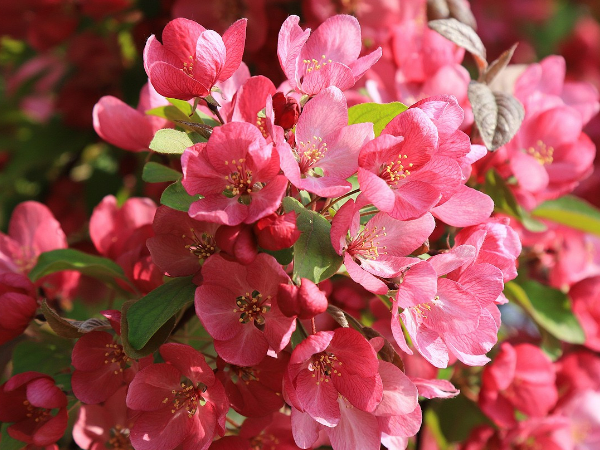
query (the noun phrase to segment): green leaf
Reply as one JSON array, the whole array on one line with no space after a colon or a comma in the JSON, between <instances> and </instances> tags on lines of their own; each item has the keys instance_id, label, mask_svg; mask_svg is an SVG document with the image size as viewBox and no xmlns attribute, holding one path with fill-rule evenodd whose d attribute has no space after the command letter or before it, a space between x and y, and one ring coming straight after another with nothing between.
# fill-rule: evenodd
<instances>
[{"instance_id":1,"label":"green leaf","mask_svg":"<svg viewBox=\"0 0 600 450\"><path fill-rule=\"evenodd\" d=\"M274 251L267 250L261 248L261 251L269 254L275 258L279 264L285 266L289 264L293 261L293 247L291 248Z\"/></svg>"},{"instance_id":2,"label":"green leaf","mask_svg":"<svg viewBox=\"0 0 600 450\"><path fill-rule=\"evenodd\" d=\"M21 450L25 448L27 444L21 441L15 439L10 436L7 431L7 428L11 426L11 422L2 424L1 435L2 450Z\"/></svg>"},{"instance_id":3,"label":"green leaf","mask_svg":"<svg viewBox=\"0 0 600 450\"><path fill-rule=\"evenodd\" d=\"M177 312L193 303L196 286L191 281L192 277L185 277L172 280L157 288L129 307L127 313L128 335L128 340L133 348L139 350L143 348L163 325L169 321Z\"/></svg>"},{"instance_id":4,"label":"green leaf","mask_svg":"<svg viewBox=\"0 0 600 450\"><path fill-rule=\"evenodd\" d=\"M574 196L564 196L558 199L546 201L536 208L532 213L533 216L545 219L568 226L569 227L593 234L600 235L600 210L585 201Z\"/></svg>"},{"instance_id":5,"label":"green leaf","mask_svg":"<svg viewBox=\"0 0 600 450\"><path fill-rule=\"evenodd\" d=\"M110 259L84 253L74 249L58 249L42 253L38 258L37 265L29 272L29 278L34 282L47 275L57 272L67 270L73 270L100 280L109 285L119 290L123 288L117 283L117 279L129 284L129 282L124 273L122 268Z\"/></svg>"},{"instance_id":6,"label":"green leaf","mask_svg":"<svg viewBox=\"0 0 600 450\"><path fill-rule=\"evenodd\" d=\"M539 326L555 337L568 343L581 344L585 342L585 336L582 328L572 311L567 295L560 291L543 285L535 281L528 280L519 284L513 281L505 283L505 295L524 309L534 320Z\"/></svg>"},{"instance_id":7,"label":"green leaf","mask_svg":"<svg viewBox=\"0 0 600 450\"><path fill-rule=\"evenodd\" d=\"M181 155L187 148L193 146L194 144L193 140L184 132L171 129L162 129L157 131L149 146L150 149L158 153L167 154L177 154Z\"/></svg>"},{"instance_id":8,"label":"green leaf","mask_svg":"<svg viewBox=\"0 0 600 450\"><path fill-rule=\"evenodd\" d=\"M73 345L72 341L55 336L45 332L35 337L35 340L28 340L17 344L13 351L12 358L13 363L12 374L13 375L29 371L35 371L50 375L55 378L57 384L62 385L66 390L70 390L70 381L71 377L70 372L71 356Z\"/></svg>"},{"instance_id":9,"label":"green leaf","mask_svg":"<svg viewBox=\"0 0 600 450\"><path fill-rule=\"evenodd\" d=\"M191 204L202 197L199 195L192 196L187 193L180 180L168 186L163 192L161 196L160 202L164 205L176 210L187 212Z\"/></svg>"},{"instance_id":10,"label":"green leaf","mask_svg":"<svg viewBox=\"0 0 600 450\"><path fill-rule=\"evenodd\" d=\"M545 231L547 227L543 223L534 219L525 211L521 207L516 200L513 194L504 180L496 170L492 169L486 173L484 190L486 194L490 196L494 202L494 211L505 214L517 219L530 231L537 232Z\"/></svg>"},{"instance_id":11,"label":"green leaf","mask_svg":"<svg viewBox=\"0 0 600 450\"><path fill-rule=\"evenodd\" d=\"M405 111L409 107L399 102L392 102L384 104L370 103L363 103L354 106L348 109L349 120L349 124L353 124L369 122L373 123L375 136L379 136L387 124L394 118L401 113Z\"/></svg>"},{"instance_id":12,"label":"green leaf","mask_svg":"<svg viewBox=\"0 0 600 450\"><path fill-rule=\"evenodd\" d=\"M330 235L331 225L324 217L313 211L304 208L300 202L293 198L287 196L283 201L283 205L286 212L293 211L297 212L297 226L301 233L300 237L294 245L294 269L293 273L294 279L305 278L317 283L333 276L342 264L342 257L337 254L331 244Z\"/></svg>"},{"instance_id":13,"label":"green leaf","mask_svg":"<svg viewBox=\"0 0 600 450\"><path fill-rule=\"evenodd\" d=\"M475 402L467 398L462 393L456 397L442 401L437 409L437 415L439 422L439 429L446 440L450 442L464 442L468 437L472 429L476 426L485 424L490 425L491 421L483 414Z\"/></svg>"},{"instance_id":14,"label":"green leaf","mask_svg":"<svg viewBox=\"0 0 600 450\"><path fill-rule=\"evenodd\" d=\"M176 181L182 177L182 173L161 164L154 162L150 161L145 164L143 168L142 177L143 181L150 183L154 183L172 181Z\"/></svg>"}]
</instances>

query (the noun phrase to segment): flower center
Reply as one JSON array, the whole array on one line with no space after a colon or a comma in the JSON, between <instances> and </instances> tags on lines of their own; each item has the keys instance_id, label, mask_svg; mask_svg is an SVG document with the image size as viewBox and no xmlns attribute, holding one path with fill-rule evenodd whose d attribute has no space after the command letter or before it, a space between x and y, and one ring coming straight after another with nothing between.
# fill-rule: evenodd
<instances>
[{"instance_id":1,"label":"flower center","mask_svg":"<svg viewBox=\"0 0 600 450\"><path fill-rule=\"evenodd\" d=\"M251 450L276 450L280 442L278 438L272 434L262 434L255 437L251 440L250 445Z\"/></svg>"},{"instance_id":2,"label":"flower center","mask_svg":"<svg viewBox=\"0 0 600 450\"><path fill-rule=\"evenodd\" d=\"M182 235L183 239L190 238L193 242L190 244L186 244L185 248L189 250L192 254L196 255L200 259L206 259L210 256L215 253L216 247L216 243L214 237L211 235L206 233L202 233L199 237L195 232L194 228L190 228L191 234L190 236Z\"/></svg>"},{"instance_id":3,"label":"flower center","mask_svg":"<svg viewBox=\"0 0 600 450\"><path fill-rule=\"evenodd\" d=\"M387 246L380 245L378 238L386 236L385 226L380 228L377 226L373 226L372 228L366 227L362 230L354 240L350 241L347 250L350 255L354 257L359 257L370 260L375 260L379 257L386 254Z\"/></svg>"},{"instance_id":4,"label":"flower center","mask_svg":"<svg viewBox=\"0 0 600 450\"><path fill-rule=\"evenodd\" d=\"M192 384L188 384L184 382L180 382L181 390L172 390L171 392L173 395L171 413L173 414L183 409L191 419L197 411L199 406L203 406L206 404L206 400L202 397L201 393L206 389L202 384L203 389L195 388ZM163 403L167 403L169 399L168 397L163 400Z\"/></svg>"},{"instance_id":5,"label":"flower center","mask_svg":"<svg viewBox=\"0 0 600 450\"><path fill-rule=\"evenodd\" d=\"M115 375L123 372L126 365L131 359L127 357L124 351L122 346L118 344L106 344L105 347L107 349L104 355L106 359L105 358L104 364L116 364L120 367L114 370Z\"/></svg>"},{"instance_id":6,"label":"flower center","mask_svg":"<svg viewBox=\"0 0 600 450\"><path fill-rule=\"evenodd\" d=\"M399 154L396 160L388 162L380 167L380 172L379 176L391 187L396 187L399 182L411 174L409 169L413 167L413 163L406 161L409 155L403 154Z\"/></svg>"},{"instance_id":7,"label":"flower center","mask_svg":"<svg viewBox=\"0 0 600 450\"><path fill-rule=\"evenodd\" d=\"M264 315L270 310L271 295L265 298L256 290L251 293L246 293L243 295L236 298L236 303L237 307L232 311L236 312L240 312L240 317L239 322L244 323L248 323L252 321L257 325L264 325L265 321Z\"/></svg>"},{"instance_id":8,"label":"flower center","mask_svg":"<svg viewBox=\"0 0 600 450\"><path fill-rule=\"evenodd\" d=\"M28 400L23 401L23 405L25 405L27 410L26 417L33 419L36 424L40 425L46 422L52 418L51 411L45 408L37 407L33 407Z\"/></svg>"},{"instance_id":9,"label":"flower center","mask_svg":"<svg viewBox=\"0 0 600 450\"><path fill-rule=\"evenodd\" d=\"M424 319L428 318L427 317L427 311L431 311L432 307L431 303L435 306L436 302L440 301L439 300L439 296L435 296L431 302L428 302L419 304L413 307L414 311L418 314L417 315Z\"/></svg>"},{"instance_id":10,"label":"flower center","mask_svg":"<svg viewBox=\"0 0 600 450\"><path fill-rule=\"evenodd\" d=\"M338 370L342 364L333 353L326 352L322 352L313 356L307 370L313 371L312 377L316 379L316 384L318 385L323 381L328 384L331 376L336 375L341 377L342 373Z\"/></svg>"},{"instance_id":11,"label":"flower center","mask_svg":"<svg viewBox=\"0 0 600 450\"><path fill-rule=\"evenodd\" d=\"M535 158L537 162L541 165L551 164L553 161L554 147L548 147L542 140L538 140L535 147L529 147L525 152Z\"/></svg>"},{"instance_id":12,"label":"flower center","mask_svg":"<svg viewBox=\"0 0 600 450\"><path fill-rule=\"evenodd\" d=\"M314 136L307 142L300 142L296 151L297 155L297 159L300 167L300 172L303 174L307 173L311 168L315 164L324 157L328 149L326 144L321 137Z\"/></svg>"},{"instance_id":13,"label":"flower center","mask_svg":"<svg viewBox=\"0 0 600 450\"><path fill-rule=\"evenodd\" d=\"M332 62L332 60L331 59L327 59L326 55L321 55L321 58L319 60L312 58L314 59L306 59L302 61L305 65L305 73L309 73L315 70L318 70L324 67L328 64Z\"/></svg>"},{"instance_id":14,"label":"flower center","mask_svg":"<svg viewBox=\"0 0 600 450\"><path fill-rule=\"evenodd\" d=\"M113 428L111 428L110 433L110 437L106 444L109 449L118 450L133 450L130 440L130 430L118 424Z\"/></svg>"},{"instance_id":15,"label":"flower center","mask_svg":"<svg viewBox=\"0 0 600 450\"><path fill-rule=\"evenodd\" d=\"M189 58L189 62L184 62L182 71L187 75L192 78L193 78L193 66L195 61L194 57L190 55Z\"/></svg>"}]
</instances>

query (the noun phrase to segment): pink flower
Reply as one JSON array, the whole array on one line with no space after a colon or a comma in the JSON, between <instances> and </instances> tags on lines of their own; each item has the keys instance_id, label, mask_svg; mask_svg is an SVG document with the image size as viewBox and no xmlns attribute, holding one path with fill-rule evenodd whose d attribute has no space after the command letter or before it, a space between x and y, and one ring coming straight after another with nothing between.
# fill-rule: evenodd
<instances>
[{"instance_id":1,"label":"pink flower","mask_svg":"<svg viewBox=\"0 0 600 450\"><path fill-rule=\"evenodd\" d=\"M392 278L403 268L412 263L412 259L406 257L424 243L434 229L435 224L431 214L426 214L416 220L404 221L397 220L384 213L379 213L369 220L364 227L360 227L360 207L351 199L342 206L333 219L331 234L331 242L337 253L344 256L344 263L350 276L368 290L377 294L387 294L388 286L381 278Z\"/></svg>"},{"instance_id":2,"label":"pink flower","mask_svg":"<svg viewBox=\"0 0 600 450\"><path fill-rule=\"evenodd\" d=\"M13 376L0 387L0 422L14 423L7 428L8 434L13 438L26 443L41 447L52 445L63 436L67 426L67 399L65 395L50 376L36 372L25 372ZM54 416L51 411L58 409Z\"/></svg>"},{"instance_id":3,"label":"pink flower","mask_svg":"<svg viewBox=\"0 0 600 450\"><path fill-rule=\"evenodd\" d=\"M367 340L358 332L349 328L339 328L333 331L322 331L310 336L297 345L292 354L284 382L285 394L294 408L309 415L314 420L329 427L336 426L340 421L342 412L338 400L341 396L360 411L371 412L382 402L383 390L382 380L379 375L377 355ZM301 445L296 437L297 444Z\"/></svg>"},{"instance_id":4,"label":"pink flower","mask_svg":"<svg viewBox=\"0 0 600 450\"><path fill-rule=\"evenodd\" d=\"M0 273L12 272L26 274L35 266L38 256L43 252L67 247L66 237L59 223L45 205L32 201L28 201L19 204L14 210L9 225L8 235L0 232Z\"/></svg>"},{"instance_id":5,"label":"pink flower","mask_svg":"<svg viewBox=\"0 0 600 450\"><path fill-rule=\"evenodd\" d=\"M122 386L101 405L91 405L83 404L79 410L78 416L73 429L73 439L81 448L93 450L101 450L111 445L124 450L133 450L130 441L129 435L133 422L126 405L126 397L128 386Z\"/></svg>"},{"instance_id":6,"label":"pink flower","mask_svg":"<svg viewBox=\"0 0 600 450\"><path fill-rule=\"evenodd\" d=\"M163 30L163 44L159 43L154 34L149 38L144 49L144 66L150 81L158 93L166 97L188 100L195 97L205 97L211 94L212 87L219 81L223 81L231 77L241 63L246 33L246 19L238 20L221 36L191 20L179 18L168 23Z\"/></svg>"},{"instance_id":7,"label":"pink flower","mask_svg":"<svg viewBox=\"0 0 600 450\"><path fill-rule=\"evenodd\" d=\"M295 149L291 148L286 142L282 142L277 148L280 157L282 170L288 179L297 187L324 197L333 197L345 194L351 190L352 186L346 179L355 173L358 167L358 155L360 148L374 137L372 123L348 125L348 111L345 97L337 87L333 86L323 90L306 104L299 118L295 134Z\"/></svg>"},{"instance_id":8,"label":"pink flower","mask_svg":"<svg viewBox=\"0 0 600 450\"><path fill-rule=\"evenodd\" d=\"M0 275L0 310L3 312L0 315L0 345L4 344L24 332L35 315L38 305L34 286L27 277L19 274L9 273L4 273Z\"/></svg>"},{"instance_id":9,"label":"pink flower","mask_svg":"<svg viewBox=\"0 0 600 450\"><path fill-rule=\"evenodd\" d=\"M110 96L103 96L96 104L93 111L94 129L99 136L106 141L120 148L136 152L148 150L151 141L157 130L171 126L169 121L159 117L145 114L147 110L168 104L164 97L160 96L149 83L142 88L137 109L134 109L116 97Z\"/></svg>"},{"instance_id":10,"label":"pink flower","mask_svg":"<svg viewBox=\"0 0 600 450\"><path fill-rule=\"evenodd\" d=\"M215 128L207 144L197 144L187 149L182 156L182 163L184 175L183 184L190 195L200 194L205 197L191 204L189 211L190 216L198 220L230 225L249 224L274 212L279 207L287 185L285 177L279 174L279 158L277 152L266 142L261 133L253 124L232 122Z\"/></svg>"},{"instance_id":11,"label":"pink flower","mask_svg":"<svg viewBox=\"0 0 600 450\"><path fill-rule=\"evenodd\" d=\"M500 325L500 314L495 302L503 290L502 274L500 270L489 264L478 264L469 266L460 276L449 273L470 263L475 256L475 249L471 246L465 245L454 248L450 252L435 256L429 260L413 265L403 272L397 296L393 303L391 328L396 342L405 353L412 354L406 343L398 318L401 318L412 340L414 346L424 358L436 367L447 367L451 353L467 365L483 365L490 360L485 355L497 341L497 332ZM398 305L406 309L400 314L398 312ZM448 278L437 278L447 274Z\"/></svg>"},{"instance_id":12,"label":"pink flower","mask_svg":"<svg viewBox=\"0 0 600 450\"><path fill-rule=\"evenodd\" d=\"M283 400L281 395L283 375L289 360L289 353L281 352L276 359L267 355L259 364L249 367L239 366L228 364L220 358L217 359L217 370L216 375L223 385L232 408L242 415L248 417L262 417L277 411L283 406Z\"/></svg>"},{"instance_id":13,"label":"pink flower","mask_svg":"<svg viewBox=\"0 0 600 450\"><path fill-rule=\"evenodd\" d=\"M218 251L215 239L216 232L219 226L213 223L194 220L185 212L177 211L165 206L160 206L156 211L153 222L154 236L148 239L146 244L155 264L170 277L177 277L194 275L200 271L202 263L210 256Z\"/></svg>"},{"instance_id":14,"label":"pink flower","mask_svg":"<svg viewBox=\"0 0 600 450\"><path fill-rule=\"evenodd\" d=\"M116 342L110 333L102 331L92 331L82 336L75 344L72 354L72 363L75 368L72 377L72 384L73 392L78 399L88 404L95 404L103 402L125 384L130 382L136 372L152 362L152 358L148 357L138 362L126 356L121 344Z\"/></svg>"},{"instance_id":15,"label":"pink flower","mask_svg":"<svg viewBox=\"0 0 600 450\"><path fill-rule=\"evenodd\" d=\"M196 312L206 330L214 339L215 349L220 357L231 364L242 366L252 366L261 362L270 348L278 353L286 346L295 328L295 317L288 318L284 316L277 305L278 286L282 283L289 283L289 278L280 265L272 256L260 252L250 265L244 266L237 263L228 261L219 255L212 256L204 265L202 271L204 282L196 291L195 300Z\"/></svg>"},{"instance_id":16,"label":"pink flower","mask_svg":"<svg viewBox=\"0 0 600 450\"><path fill-rule=\"evenodd\" d=\"M474 246L477 252L476 257L473 262L474 264L483 263L489 263L499 268L503 273L504 282L512 280L517 277L516 261L521 252L522 248L521 242L517 233L510 227L508 219L504 218L493 218L482 224L465 228L458 233L455 238L455 245L461 245L465 244Z\"/></svg>"},{"instance_id":17,"label":"pink flower","mask_svg":"<svg viewBox=\"0 0 600 450\"><path fill-rule=\"evenodd\" d=\"M166 363L152 364L138 372L129 387L126 400L128 408L140 412L131 431L130 438L135 450L172 450L181 444L184 450L206 450L210 445L215 434L224 435L225 419L229 406L223 386L216 378L201 353L186 345L168 342L160 347L160 354Z\"/></svg>"},{"instance_id":18,"label":"pink flower","mask_svg":"<svg viewBox=\"0 0 600 450\"><path fill-rule=\"evenodd\" d=\"M500 351L492 364L484 368L479 404L482 410L500 426L509 427L516 425L514 414L515 409L533 417L545 417L554 406L557 400L558 395L555 383L555 372L551 360L538 348L529 344L521 344L513 346L506 342L501 345Z\"/></svg>"},{"instance_id":19,"label":"pink flower","mask_svg":"<svg viewBox=\"0 0 600 450\"><path fill-rule=\"evenodd\" d=\"M96 248L100 254L113 260L122 267L126 275L135 285L140 290L147 293L162 284L163 275L159 268L153 263L145 241L154 235L151 224L157 207L152 200L145 198L129 198L122 206L118 208L116 198L111 195L105 197L99 205L94 209L90 221L90 236Z\"/></svg>"},{"instance_id":20,"label":"pink flower","mask_svg":"<svg viewBox=\"0 0 600 450\"><path fill-rule=\"evenodd\" d=\"M585 346L596 351L600 351L600 275L594 277L586 278L573 285L569 291L569 297L571 298L573 311L582 327L585 333Z\"/></svg>"},{"instance_id":21,"label":"pink flower","mask_svg":"<svg viewBox=\"0 0 600 450\"><path fill-rule=\"evenodd\" d=\"M357 19L348 15L336 15L326 20L310 36L310 29L303 31L298 24L299 16L289 16L283 24L279 33L277 52L280 64L292 88L309 95L315 95L329 86L335 86L342 90L350 89L374 63L380 58L382 53L380 48L365 56L359 58L362 45L360 26Z\"/></svg>"}]
</instances>

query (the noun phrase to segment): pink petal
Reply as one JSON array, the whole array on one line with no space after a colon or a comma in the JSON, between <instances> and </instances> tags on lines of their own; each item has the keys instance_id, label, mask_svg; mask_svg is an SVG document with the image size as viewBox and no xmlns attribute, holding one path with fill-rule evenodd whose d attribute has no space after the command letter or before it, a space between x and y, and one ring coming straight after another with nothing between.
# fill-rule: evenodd
<instances>
[{"instance_id":1,"label":"pink petal","mask_svg":"<svg viewBox=\"0 0 600 450\"><path fill-rule=\"evenodd\" d=\"M385 283L360 267L349 254L344 254L344 264L348 273L352 279L374 294L385 295L389 289Z\"/></svg>"},{"instance_id":2,"label":"pink petal","mask_svg":"<svg viewBox=\"0 0 600 450\"><path fill-rule=\"evenodd\" d=\"M269 345L263 333L256 328L252 322L243 325L241 332L233 338L229 340L215 340L214 345L215 349L220 357L231 364L242 366L252 366L258 364L267 354Z\"/></svg>"},{"instance_id":3,"label":"pink petal","mask_svg":"<svg viewBox=\"0 0 600 450\"><path fill-rule=\"evenodd\" d=\"M492 199L484 193L463 185L458 190L450 199L441 205L436 207L431 210L432 214L437 218L452 226L462 227L474 225L485 221L492 213L494 206Z\"/></svg>"},{"instance_id":4,"label":"pink petal","mask_svg":"<svg viewBox=\"0 0 600 450\"><path fill-rule=\"evenodd\" d=\"M301 448L305 449L310 448L317 439L318 438L319 430L322 426L317 422L306 412L301 412L292 406L291 418L292 430L295 443Z\"/></svg>"},{"instance_id":5,"label":"pink petal","mask_svg":"<svg viewBox=\"0 0 600 450\"><path fill-rule=\"evenodd\" d=\"M186 345L175 343L166 343L160 347L160 353L163 359L174 366L186 377L196 384L202 383L210 387L214 382L215 378L212 370L206 362L203 355L191 347Z\"/></svg>"},{"instance_id":6,"label":"pink petal","mask_svg":"<svg viewBox=\"0 0 600 450\"><path fill-rule=\"evenodd\" d=\"M296 63L301 51L310 34L310 29L303 31L298 25L300 18L292 14L286 19L282 25L278 35L278 40L277 53L280 65L289 81L292 88L295 88L298 80L296 79L297 71Z\"/></svg>"},{"instance_id":7,"label":"pink petal","mask_svg":"<svg viewBox=\"0 0 600 450\"><path fill-rule=\"evenodd\" d=\"M232 226L238 225L244 221L248 215L248 206L238 202L236 198L228 198L220 194L211 195L192 203L189 209L189 215L197 220L217 223Z\"/></svg>"},{"instance_id":8,"label":"pink petal","mask_svg":"<svg viewBox=\"0 0 600 450\"><path fill-rule=\"evenodd\" d=\"M514 153L510 160L510 167L518 182L520 187L531 192L537 192L542 191L547 187L549 180L548 173L542 164L539 163L533 156L519 151Z\"/></svg>"},{"instance_id":9,"label":"pink petal","mask_svg":"<svg viewBox=\"0 0 600 450\"><path fill-rule=\"evenodd\" d=\"M298 121L296 129L296 142L301 144L314 141L313 136L324 138L337 132L348 124L348 115L346 101L344 94L335 85L323 90L319 93L306 104Z\"/></svg>"},{"instance_id":10,"label":"pink petal","mask_svg":"<svg viewBox=\"0 0 600 450\"><path fill-rule=\"evenodd\" d=\"M278 209L285 194L287 186L287 179L282 175L278 175L269 182L266 186L256 193L251 194L251 202L248 208L247 216L244 220L244 223L253 223L260 219L273 213Z\"/></svg>"},{"instance_id":11,"label":"pink petal","mask_svg":"<svg viewBox=\"0 0 600 450\"><path fill-rule=\"evenodd\" d=\"M236 293L218 285L208 284L204 284L196 289L195 300L196 312L206 330L214 339L221 340L228 340L233 338L239 334L245 325L239 322L240 312L234 312L236 305L235 301ZM210 281L209 273L203 273L204 278ZM251 324L245 324L249 326L254 326Z\"/></svg>"},{"instance_id":12,"label":"pink petal","mask_svg":"<svg viewBox=\"0 0 600 450\"><path fill-rule=\"evenodd\" d=\"M418 394L417 389L413 383L401 370L391 363L379 360L379 371L383 385L383 396L382 400L374 411L374 415L379 416L388 416L408 414L414 410L418 405Z\"/></svg>"},{"instance_id":13,"label":"pink petal","mask_svg":"<svg viewBox=\"0 0 600 450\"><path fill-rule=\"evenodd\" d=\"M348 89L355 85L355 81L351 70L348 66L335 62L333 62L320 69L309 73L303 78L301 90L308 95L315 95L333 85L343 91Z\"/></svg>"},{"instance_id":14,"label":"pink petal","mask_svg":"<svg viewBox=\"0 0 600 450\"><path fill-rule=\"evenodd\" d=\"M211 30L205 30L197 40L195 52L196 59L193 62L193 78L210 90L218 80L223 81L219 77L225 63L226 55L226 49L223 40L219 34Z\"/></svg>"},{"instance_id":15,"label":"pink petal","mask_svg":"<svg viewBox=\"0 0 600 450\"><path fill-rule=\"evenodd\" d=\"M370 53L364 56L359 58L353 62L349 65L352 71L355 80L357 80L363 76L365 72L371 68L382 56L382 50L380 46L377 49Z\"/></svg>"},{"instance_id":16,"label":"pink petal","mask_svg":"<svg viewBox=\"0 0 600 450\"><path fill-rule=\"evenodd\" d=\"M187 61L190 56L196 56L196 44L198 39L205 30L203 26L192 20L182 18L178 18L171 21L164 27L162 34L163 47L174 55L178 57L180 61Z\"/></svg>"},{"instance_id":17,"label":"pink petal","mask_svg":"<svg viewBox=\"0 0 600 450\"><path fill-rule=\"evenodd\" d=\"M152 84L158 93L165 97L182 99L183 100L189 100L195 97L204 97L210 94L210 86L203 84L208 80L197 80L185 74L182 69L179 69L174 66L161 61L153 63L150 67L148 75Z\"/></svg>"},{"instance_id":18,"label":"pink petal","mask_svg":"<svg viewBox=\"0 0 600 450\"><path fill-rule=\"evenodd\" d=\"M226 51L226 56L225 63L218 78L219 81L223 81L231 77L241 64L246 38L247 19L240 19L232 24L224 33L222 37Z\"/></svg>"},{"instance_id":19,"label":"pink petal","mask_svg":"<svg viewBox=\"0 0 600 450\"><path fill-rule=\"evenodd\" d=\"M337 402L338 394L336 387L329 379L317 377L310 370L303 370L298 376L295 381L298 398L305 412L309 414L317 422L330 427L338 424L340 416L339 406Z\"/></svg>"},{"instance_id":20,"label":"pink petal","mask_svg":"<svg viewBox=\"0 0 600 450\"><path fill-rule=\"evenodd\" d=\"M330 440L333 447L337 450L380 450L381 432L378 425L377 420L373 415L362 411L347 404L347 400L340 397L338 401L341 414L340 420L337 426L333 428L326 428L325 430Z\"/></svg>"},{"instance_id":21,"label":"pink petal","mask_svg":"<svg viewBox=\"0 0 600 450\"><path fill-rule=\"evenodd\" d=\"M411 381L416 385L419 395L423 396L430 399L435 398L452 398L457 396L460 392L450 381L441 379L433 379L431 380L411 377Z\"/></svg>"},{"instance_id":22,"label":"pink petal","mask_svg":"<svg viewBox=\"0 0 600 450\"><path fill-rule=\"evenodd\" d=\"M361 39L361 32L359 22L355 17L348 15L336 15L325 20L311 35L302 50L301 59L313 60L312 59L338 62L348 66L358 58L362 46ZM325 54L325 58L321 57Z\"/></svg>"}]
</instances>

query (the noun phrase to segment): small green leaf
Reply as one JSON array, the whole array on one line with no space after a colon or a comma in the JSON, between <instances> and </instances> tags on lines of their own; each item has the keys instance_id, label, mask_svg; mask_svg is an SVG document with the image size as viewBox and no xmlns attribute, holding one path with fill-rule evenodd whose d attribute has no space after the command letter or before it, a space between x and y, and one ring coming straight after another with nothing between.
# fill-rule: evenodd
<instances>
[{"instance_id":1,"label":"small green leaf","mask_svg":"<svg viewBox=\"0 0 600 450\"><path fill-rule=\"evenodd\" d=\"M25 448L27 444L22 441L17 440L11 437L7 432L7 428L13 425L12 423L3 423L1 430L1 436L2 450L21 450Z\"/></svg>"},{"instance_id":2,"label":"small green leaf","mask_svg":"<svg viewBox=\"0 0 600 450\"><path fill-rule=\"evenodd\" d=\"M294 210L297 214L297 226L301 233L300 237L294 245L294 268L293 275L295 279L306 278L317 283L329 278L335 274L342 263L342 257L337 254L331 244L330 231L331 225L323 216L313 211L304 208L300 202L293 198L287 196L283 201L283 205L286 212Z\"/></svg>"},{"instance_id":3,"label":"small green leaf","mask_svg":"<svg viewBox=\"0 0 600 450\"><path fill-rule=\"evenodd\" d=\"M274 251L266 250L261 248L261 251L271 255L276 259L278 263L284 266L290 264L293 260L293 247L291 248Z\"/></svg>"},{"instance_id":4,"label":"small green leaf","mask_svg":"<svg viewBox=\"0 0 600 450\"><path fill-rule=\"evenodd\" d=\"M67 270L73 270L100 280L113 287L118 289L122 289L116 281L119 280L129 283L121 267L110 259L84 253L74 249L59 249L42 253L38 258L37 265L29 272L29 278L34 282L47 275L57 272Z\"/></svg>"},{"instance_id":5,"label":"small green leaf","mask_svg":"<svg viewBox=\"0 0 600 450\"><path fill-rule=\"evenodd\" d=\"M189 147L193 146L194 143L187 133L171 129L162 129L157 131L149 146L150 149L158 153L167 154L182 154Z\"/></svg>"},{"instance_id":6,"label":"small green leaf","mask_svg":"<svg viewBox=\"0 0 600 450\"><path fill-rule=\"evenodd\" d=\"M555 337L568 343L581 344L585 342L585 336L582 328L572 311L567 295L560 291L543 285L535 281L528 280L520 284L512 281L505 284L505 295L524 309L534 320L539 326Z\"/></svg>"},{"instance_id":7,"label":"small green leaf","mask_svg":"<svg viewBox=\"0 0 600 450\"><path fill-rule=\"evenodd\" d=\"M202 197L199 195L192 196L187 193L180 180L168 186L163 192L160 200L161 204L177 210L187 212L191 204Z\"/></svg>"},{"instance_id":8,"label":"small green leaf","mask_svg":"<svg viewBox=\"0 0 600 450\"><path fill-rule=\"evenodd\" d=\"M134 349L139 350L143 348L163 325L167 323L177 312L193 303L196 286L191 282L192 276L174 279L155 289L129 307L127 312L128 340Z\"/></svg>"},{"instance_id":9,"label":"small green leaf","mask_svg":"<svg viewBox=\"0 0 600 450\"><path fill-rule=\"evenodd\" d=\"M349 124L353 124L369 122L373 123L374 127L374 132L376 137L380 135L382 131L391 120L404 111L409 107L399 102L392 102L384 104L370 103L363 103L354 106L348 109L349 120Z\"/></svg>"},{"instance_id":10,"label":"small green leaf","mask_svg":"<svg viewBox=\"0 0 600 450\"><path fill-rule=\"evenodd\" d=\"M161 164L154 162L150 161L145 164L143 169L142 176L143 181L150 183L154 183L172 181L176 181L182 177L182 173Z\"/></svg>"},{"instance_id":11,"label":"small green leaf","mask_svg":"<svg viewBox=\"0 0 600 450\"><path fill-rule=\"evenodd\" d=\"M550 200L543 203L532 212L533 216L545 219L568 226L569 227L593 234L600 235L600 211L590 204L585 201L574 196L564 196L555 200Z\"/></svg>"},{"instance_id":12,"label":"small green leaf","mask_svg":"<svg viewBox=\"0 0 600 450\"><path fill-rule=\"evenodd\" d=\"M121 339L124 351L127 356L134 359L139 359L152 354L168 339L176 324L176 317L172 317L169 319L161 326L141 349L135 349L128 340L129 328L127 317L129 308L135 304L138 300L131 300L124 303L121 310Z\"/></svg>"}]
</instances>

